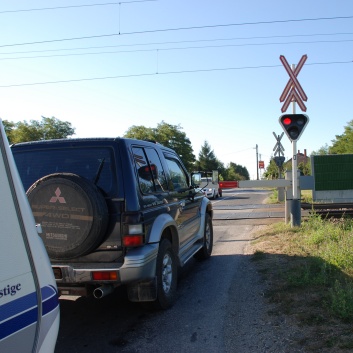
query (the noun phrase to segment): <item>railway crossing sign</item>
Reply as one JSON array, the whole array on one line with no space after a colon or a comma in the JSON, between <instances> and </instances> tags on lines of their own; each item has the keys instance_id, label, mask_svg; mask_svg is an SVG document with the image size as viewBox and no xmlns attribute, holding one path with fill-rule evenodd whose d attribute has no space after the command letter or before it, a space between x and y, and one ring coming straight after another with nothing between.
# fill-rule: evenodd
<instances>
[{"instance_id":1,"label":"railway crossing sign","mask_svg":"<svg viewBox=\"0 0 353 353\"><path fill-rule=\"evenodd\" d=\"M280 59L290 78L280 98L280 102L284 102L284 103L281 109L282 113L283 113L287 110L290 103L294 101L298 104L301 110L305 112L307 109L303 101L307 101L307 97L298 80L297 77L304 64L307 59L307 55L303 55L294 70L292 70L285 57L281 54Z\"/></svg>"},{"instance_id":2,"label":"railway crossing sign","mask_svg":"<svg viewBox=\"0 0 353 353\"><path fill-rule=\"evenodd\" d=\"M278 168L280 168L279 171L280 172L285 160L284 153L284 148L280 142L284 134L284 132L283 131L281 135L277 135L274 131L273 134L277 142L273 150L275 153L275 155L273 159Z\"/></svg>"},{"instance_id":3,"label":"railway crossing sign","mask_svg":"<svg viewBox=\"0 0 353 353\"><path fill-rule=\"evenodd\" d=\"M283 156L275 156L274 159L276 166L280 168L283 166L285 159L285 157Z\"/></svg>"},{"instance_id":4,"label":"railway crossing sign","mask_svg":"<svg viewBox=\"0 0 353 353\"><path fill-rule=\"evenodd\" d=\"M283 153L285 149L284 148L280 142L284 134L284 132L283 131L281 135L276 135L276 134L274 131L273 134L277 142L274 148L273 149L275 155L277 154L279 156L284 155Z\"/></svg>"}]
</instances>

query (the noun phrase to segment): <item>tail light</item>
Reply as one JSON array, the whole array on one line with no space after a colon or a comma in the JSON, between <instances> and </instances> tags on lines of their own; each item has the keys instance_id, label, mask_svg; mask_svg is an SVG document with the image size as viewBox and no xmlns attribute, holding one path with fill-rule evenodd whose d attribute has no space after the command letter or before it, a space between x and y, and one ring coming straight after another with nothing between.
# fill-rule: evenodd
<instances>
[{"instance_id":1,"label":"tail light","mask_svg":"<svg viewBox=\"0 0 353 353\"><path fill-rule=\"evenodd\" d=\"M145 242L145 235L143 219L142 215L139 213L134 213L130 214L123 214L123 226L122 245L125 247L137 247L143 245Z\"/></svg>"},{"instance_id":2,"label":"tail light","mask_svg":"<svg viewBox=\"0 0 353 353\"><path fill-rule=\"evenodd\" d=\"M96 271L92 272L92 279L96 281L114 281L118 280L118 276L117 271Z\"/></svg>"}]
</instances>

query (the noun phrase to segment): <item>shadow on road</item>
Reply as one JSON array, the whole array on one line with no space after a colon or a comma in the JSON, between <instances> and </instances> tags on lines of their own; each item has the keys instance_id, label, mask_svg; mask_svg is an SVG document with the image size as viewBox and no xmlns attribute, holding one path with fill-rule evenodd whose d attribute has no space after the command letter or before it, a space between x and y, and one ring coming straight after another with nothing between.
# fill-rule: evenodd
<instances>
[{"instance_id":1,"label":"shadow on road","mask_svg":"<svg viewBox=\"0 0 353 353\"><path fill-rule=\"evenodd\" d=\"M149 306L138 303L133 303L128 300L125 287L117 287L113 293L99 300L89 297L80 297L76 298L60 297L60 328L55 353L108 352L118 352L129 344L127 336L140 328L146 320L151 320L158 316L163 315L164 311L154 311ZM189 276L195 276L205 262L198 262L192 259L186 266L179 271L178 282L178 296L180 296Z\"/></svg>"}]
</instances>

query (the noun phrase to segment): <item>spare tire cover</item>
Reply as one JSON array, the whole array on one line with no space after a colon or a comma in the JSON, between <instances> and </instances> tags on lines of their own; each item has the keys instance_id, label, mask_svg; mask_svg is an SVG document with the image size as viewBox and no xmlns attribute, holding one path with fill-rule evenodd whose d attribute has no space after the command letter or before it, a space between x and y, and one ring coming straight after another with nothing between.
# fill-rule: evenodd
<instances>
[{"instance_id":1,"label":"spare tire cover","mask_svg":"<svg viewBox=\"0 0 353 353\"><path fill-rule=\"evenodd\" d=\"M55 259L72 259L87 254L99 246L105 237L109 219L108 210L104 197L97 187L90 181L75 174L67 173L58 173L48 175L38 180L28 189L27 194L29 201L36 223L40 224L42 228L42 234L40 234L48 253L49 257Z\"/></svg>"}]
</instances>

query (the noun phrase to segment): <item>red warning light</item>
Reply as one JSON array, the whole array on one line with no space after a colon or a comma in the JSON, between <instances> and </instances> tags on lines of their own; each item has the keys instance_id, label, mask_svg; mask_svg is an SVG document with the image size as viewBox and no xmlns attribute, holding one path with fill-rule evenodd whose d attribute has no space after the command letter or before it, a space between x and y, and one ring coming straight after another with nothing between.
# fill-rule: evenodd
<instances>
[{"instance_id":1,"label":"red warning light","mask_svg":"<svg viewBox=\"0 0 353 353\"><path fill-rule=\"evenodd\" d=\"M284 114L279 118L279 122L290 140L293 142L298 140L306 126L309 120L308 116L304 114Z\"/></svg>"},{"instance_id":2,"label":"red warning light","mask_svg":"<svg viewBox=\"0 0 353 353\"><path fill-rule=\"evenodd\" d=\"M282 121L284 125L290 125L292 123L292 119L288 117L285 117Z\"/></svg>"}]
</instances>

